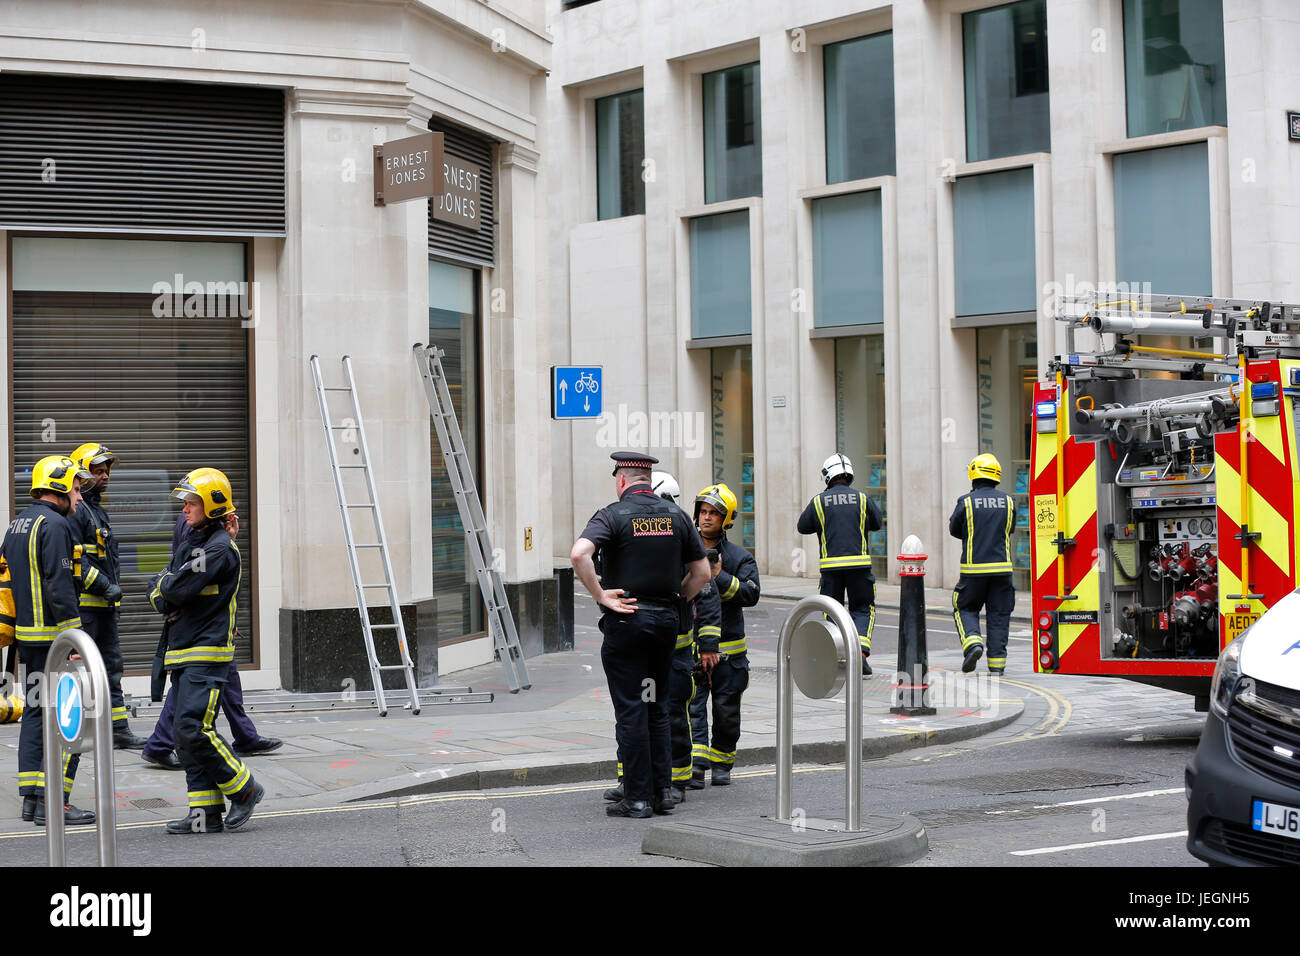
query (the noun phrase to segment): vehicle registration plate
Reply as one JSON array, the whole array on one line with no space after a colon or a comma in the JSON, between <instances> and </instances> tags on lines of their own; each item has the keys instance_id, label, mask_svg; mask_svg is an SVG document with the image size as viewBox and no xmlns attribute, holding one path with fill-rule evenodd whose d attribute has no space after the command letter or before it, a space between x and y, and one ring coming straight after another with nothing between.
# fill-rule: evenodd
<instances>
[{"instance_id":1,"label":"vehicle registration plate","mask_svg":"<svg viewBox=\"0 0 1300 956\"><path fill-rule=\"evenodd\" d=\"M1253 817L1252 826L1255 831L1274 834L1300 840L1300 809L1262 801L1256 799L1253 803Z\"/></svg>"},{"instance_id":2,"label":"vehicle registration plate","mask_svg":"<svg viewBox=\"0 0 1300 956\"><path fill-rule=\"evenodd\" d=\"M1227 627L1227 637L1229 642L1237 638L1248 627L1260 618L1260 613L1235 613L1226 615Z\"/></svg>"}]
</instances>

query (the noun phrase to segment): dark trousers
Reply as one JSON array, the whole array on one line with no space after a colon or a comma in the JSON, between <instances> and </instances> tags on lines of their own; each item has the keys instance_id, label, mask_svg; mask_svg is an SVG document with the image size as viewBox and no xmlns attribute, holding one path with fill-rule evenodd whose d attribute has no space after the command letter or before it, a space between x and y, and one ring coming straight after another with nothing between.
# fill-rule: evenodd
<instances>
[{"instance_id":1,"label":"dark trousers","mask_svg":"<svg viewBox=\"0 0 1300 956\"><path fill-rule=\"evenodd\" d=\"M115 731L129 730L129 714L126 708L121 685L124 667L118 632L119 611L115 609L96 609L83 607L80 611L82 628L92 639L101 653L108 678L112 708L112 720Z\"/></svg>"},{"instance_id":2,"label":"dark trousers","mask_svg":"<svg viewBox=\"0 0 1300 956\"><path fill-rule=\"evenodd\" d=\"M874 590L874 576L869 568L822 569L820 580L820 593L845 605L857 628L860 647L864 656L869 656L875 617Z\"/></svg>"},{"instance_id":3,"label":"dark trousers","mask_svg":"<svg viewBox=\"0 0 1300 956\"><path fill-rule=\"evenodd\" d=\"M219 698L220 707L225 713L232 732L232 742L237 749L245 749L255 743L259 738L255 725L245 712L242 701L242 687L236 665L233 661L229 666ZM175 684L166 695L163 707L154 730L143 749L156 757L174 749L173 723L174 719L174 696Z\"/></svg>"},{"instance_id":4,"label":"dark trousers","mask_svg":"<svg viewBox=\"0 0 1300 956\"><path fill-rule=\"evenodd\" d=\"M699 687L690 704L690 718L693 737L692 757L696 770L702 770L712 765L733 766L737 747L741 731L741 698L749 683L749 663L747 654L720 661L710 672L707 685ZM711 696L713 725L712 744L708 745L708 724L706 705Z\"/></svg>"},{"instance_id":5,"label":"dark trousers","mask_svg":"<svg viewBox=\"0 0 1300 956\"><path fill-rule=\"evenodd\" d=\"M186 772L189 806L202 809L210 815L224 811L224 798L238 799L253 786L251 774L214 727L220 693L226 677L226 665L188 667L172 672L172 689L175 699L175 734L177 755Z\"/></svg>"},{"instance_id":6,"label":"dark trousers","mask_svg":"<svg viewBox=\"0 0 1300 956\"><path fill-rule=\"evenodd\" d=\"M47 694L53 697L54 687L47 688L44 673L50 644L19 642L19 658L26 670L25 683L25 704L20 726L18 762L19 791L21 795L43 796L45 784L43 734L43 704ZM63 787L65 795L71 793L80 755L65 753L63 759Z\"/></svg>"},{"instance_id":7,"label":"dark trousers","mask_svg":"<svg viewBox=\"0 0 1300 956\"><path fill-rule=\"evenodd\" d=\"M676 649L671 660L669 684L669 718L671 749L671 777L673 784L678 786L690 779L692 768L692 737L690 715L690 705L696 692L693 678L694 654L691 646Z\"/></svg>"},{"instance_id":8,"label":"dark trousers","mask_svg":"<svg viewBox=\"0 0 1300 956\"><path fill-rule=\"evenodd\" d=\"M601 655L615 712L618 753L622 764L625 795L628 801L650 801L653 794L669 787L671 775L671 753L669 723L669 706L671 661L680 619L678 608L641 605L631 616L605 612L599 621L603 637Z\"/></svg>"},{"instance_id":9,"label":"dark trousers","mask_svg":"<svg viewBox=\"0 0 1300 956\"><path fill-rule=\"evenodd\" d=\"M985 610L987 622L987 661L990 668L1005 668L1010 619L1015 606L1015 592L1010 574L975 575L960 575L953 594L954 617L963 650L976 643L981 643L979 616L981 609Z\"/></svg>"}]
</instances>

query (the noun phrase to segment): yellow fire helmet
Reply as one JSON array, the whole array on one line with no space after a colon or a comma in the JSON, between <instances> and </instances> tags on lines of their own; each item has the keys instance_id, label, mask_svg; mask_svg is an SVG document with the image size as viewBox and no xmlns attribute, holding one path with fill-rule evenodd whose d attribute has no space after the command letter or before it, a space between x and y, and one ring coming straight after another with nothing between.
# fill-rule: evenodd
<instances>
[{"instance_id":1,"label":"yellow fire helmet","mask_svg":"<svg viewBox=\"0 0 1300 956\"><path fill-rule=\"evenodd\" d=\"M197 497L201 500L205 517L212 519L235 513L231 485L225 474L214 468L202 468L189 472L178 484L171 494L172 497L183 500L192 495Z\"/></svg>"},{"instance_id":2,"label":"yellow fire helmet","mask_svg":"<svg viewBox=\"0 0 1300 956\"><path fill-rule=\"evenodd\" d=\"M983 453L972 459L968 468L968 480L985 479L1000 483L1002 474L1001 466L997 458L992 453Z\"/></svg>"},{"instance_id":3,"label":"yellow fire helmet","mask_svg":"<svg viewBox=\"0 0 1300 956\"><path fill-rule=\"evenodd\" d=\"M738 505L738 501L735 495L725 483L717 483L700 490L695 499L694 519L698 522L701 503L707 503L724 514L723 526L724 530L732 526Z\"/></svg>"},{"instance_id":4,"label":"yellow fire helmet","mask_svg":"<svg viewBox=\"0 0 1300 956\"><path fill-rule=\"evenodd\" d=\"M31 494L33 498L38 498L42 492L53 492L70 495L73 489L73 480L79 478L83 481L90 481L92 476L73 459L63 456L47 456L36 463L32 471Z\"/></svg>"},{"instance_id":5,"label":"yellow fire helmet","mask_svg":"<svg viewBox=\"0 0 1300 956\"><path fill-rule=\"evenodd\" d=\"M103 464L113 465L117 460L117 456L105 446L96 442L90 442L83 444L73 451L70 457L87 472L91 471L92 466Z\"/></svg>"}]
</instances>

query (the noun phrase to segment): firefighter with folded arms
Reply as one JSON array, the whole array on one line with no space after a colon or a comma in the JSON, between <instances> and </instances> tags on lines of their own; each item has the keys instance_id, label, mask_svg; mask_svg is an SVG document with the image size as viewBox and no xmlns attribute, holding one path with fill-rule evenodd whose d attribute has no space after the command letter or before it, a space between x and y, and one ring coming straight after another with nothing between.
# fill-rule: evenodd
<instances>
[{"instance_id":1,"label":"firefighter with folded arms","mask_svg":"<svg viewBox=\"0 0 1300 956\"><path fill-rule=\"evenodd\" d=\"M759 576L754 558L746 549L728 540L725 531L733 524L739 502L727 485L719 482L702 489L695 499L694 518L705 547L717 557L710 556L710 573L721 604L721 635L715 649L703 634L700 640L700 669L704 683L697 688L690 705L693 771L686 789L703 789L706 770L711 769L713 786L728 786L741 732L741 698L749 683L749 670L742 608L755 606L760 596ZM713 736L709 745L707 703L712 696Z\"/></svg>"},{"instance_id":2,"label":"firefighter with folded arms","mask_svg":"<svg viewBox=\"0 0 1300 956\"><path fill-rule=\"evenodd\" d=\"M862 675L870 675L872 671L868 661L875 620L875 588L868 545L869 533L880 529L884 523L878 507L870 496L852 487L854 476L850 459L838 452L824 462L820 472L827 488L811 500L798 520L797 529L800 534L818 534L820 546L820 594L845 604L857 628L862 660Z\"/></svg>"},{"instance_id":3,"label":"firefighter with folded arms","mask_svg":"<svg viewBox=\"0 0 1300 956\"><path fill-rule=\"evenodd\" d=\"M168 834L202 833L241 828L265 793L214 726L219 696L234 654L236 599L241 577L241 556L229 532L235 512L231 486L225 475L216 469L202 469L185 476L171 494L183 501L185 518L191 530L182 547L174 553L167 569L151 582L148 599L155 610L167 617L154 666L153 700L162 700L163 671L171 671L175 701L175 738L177 753L186 772L190 814L166 826ZM222 821L228 797L231 807Z\"/></svg>"},{"instance_id":4,"label":"firefighter with folded arms","mask_svg":"<svg viewBox=\"0 0 1300 956\"><path fill-rule=\"evenodd\" d=\"M988 640L988 669L990 674L999 675L1005 671L1010 619L1015 606L1010 538L1015 525L1016 511L1014 500L996 487L1001 479L1001 465L995 456L985 453L974 457L968 468L968 477L972 483L971 491L961 496L950 519L950 534L963 542L959 579L953 594L954 617L963 653L962 671L968 673L974 670L985 649L979 626L979 612L986 609Z\"/></svg>"},{"instance_id":5,"label":"firefighter with folded arms","mask_svg":"<svg viewBox=\"0 0 1300 956\"><path fill-rule=\"evenodd\" d=\"M0 551L10 571L16 634L20 659L26 669L26 701L19 738L18 769L19 791L23 798L21 819L44 827L46 815L43 733L44 673L50 646L63 630L81 627L74 568L73 533L70 517L80 503L80 484L91 477L70 458L51 455L38 461L32 470L31 489L32 504L10 523ZM74 825L94 824L94 812L79 809L68 803L79 759L76 754L65 754L62 785L65 824Z\"/></svg>"},{"instance_id":6,"label":"firefighter with folded arms","mask_svg":"<svg viewBox=\"0 0 1300 956\"><path fill-rule=\"evenodd\" d=\"M119 549L103 504L103 498L111 479L111 470L118 457L97 441L80 445L70 456L92 478L82 487L82 501L70 519L74 537L74 548L81 546L82 591L79 598L82 628L96 644L101 653L108 676L112 706L113 741L116 749L141 749L147 741L132 733L121 685L124 665L119 640L118 627L121 599Z\"/></svg>"}]
</instances>

